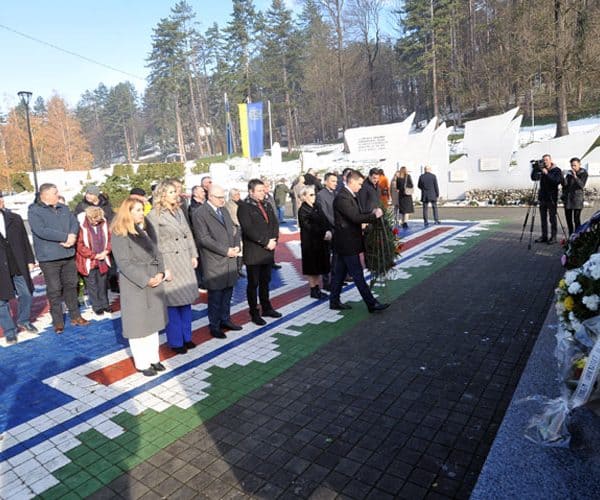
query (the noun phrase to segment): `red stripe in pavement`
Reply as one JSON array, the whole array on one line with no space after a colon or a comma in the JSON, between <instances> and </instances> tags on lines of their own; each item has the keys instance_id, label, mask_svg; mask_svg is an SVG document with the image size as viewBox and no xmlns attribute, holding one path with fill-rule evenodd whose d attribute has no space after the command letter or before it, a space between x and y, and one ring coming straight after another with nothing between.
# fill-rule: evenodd
<instances>
[{"instance_id":1,"label":"red stripe in pavement","mask_svg":"<svg viewBox=\"0 0 600 500\"><path fill-rule=\"evenodd\" d=\"M103 385L110 385L137 372L131 357L96 370L85 376ZM271 302L276 309L283 307L308 294L308 286L300 286L292 290L273 298ZM451 227L440 227L429 231L404 243L403 250L409 249L452 229ZM197 345L212 339L207 325L194 331L192 339ZM301 264L300 260L294 258L293 254L286 245L281 245L278 257L285 257L285 262L290 262L297 266ZM244 309L232 315L232 319L235 323L243 325L248 323L248 310ZM166 344L162 344L159 349L160 361L166 360L176 355ZM299 238L298 233L291 235L282 235L280 242L284 243ZM206 296L201 296L201 302L206 302Z\"/></svg>"},{"instance_id":2,"label":"red stripe in pavement","mask_svg":"<svg viewBox=\"0 0 600 500\"><path fill-rule=\"evenodd\" d=\"M135 373L136 371L132 358L130 357L85 375L89 378L103 385L109 385L118 381ZM274 308L280 308L298 299L308 293L308 288L299 287L273 298L271 301ZM192 340L198 345L214 338L209 334L209 327L205 326L198 329L193 332ZM232 319L235 323L243 325L248 322L249 317L247 309L232 314ZM165 343L160 346L159 351L160 360L162 361L170 358L176 355Z\"/></svg>"}]
</instances>

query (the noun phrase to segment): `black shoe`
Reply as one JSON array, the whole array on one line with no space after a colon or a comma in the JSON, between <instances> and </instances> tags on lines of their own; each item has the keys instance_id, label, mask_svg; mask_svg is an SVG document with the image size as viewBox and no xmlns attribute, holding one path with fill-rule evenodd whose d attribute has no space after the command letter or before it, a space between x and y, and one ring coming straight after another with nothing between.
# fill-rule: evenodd
<instances>
[{"instance_id":1,"label":"black shoe","mask_svg":"<svg viewBox=\"0 0 600 500\"><path fill-rule=\"evenodd\" d=\"M428 227L429 225L429 223L428 222L424 222L424 227Z\"/></svg>"},{"instance_id":2,"label":"black shoe","mask_svg":"<svg viewBox=\"0 0 600 500\"><path fill-rule=\"evenodd\" d=\"M347 310L351 309L351 306L347 304L339 302L330 302L330 304L329 308L332 310Z\"/></svg>"},{"instance_id":3,"label":"black shoe","mask_svg":"<svg viewBox=\"0 0 600 500\"><path fill-rule=\"evenodd\" d=\"M221 322L221 326L222 328L234 331L238 331L242 330L242 326L236 324L231 321L224 321L226 322Z\"/></svg>"},{"instance_id":4,"label":"black shoe","mask_svg":"<svg viewBox=\"0 0 600 500\"><path fill-rule=\"evenodd\" d=\"M103 309L105 313L112 314L113 311L112 310L110 307L107 307Z\"/></svg>"},{"instance_id":5,"label":"black shoe","mask_svg":"<svg viewBox=\"0 0 600 500\"><path fill-rule=\"evenodd\" d=\"M104 315L104 309L99 309L101 310L94 311L94 314L100 316Z\"/></svg>"},{"instance_id":6,"label":"black shoe","mask_svg":"<svg viewBox=\"0 0 600 500\"><path fill-rule=\"evenodd\" d=\"M273 309L270 309L262 312L262 316L264 316L274 318L281 318L283 315L277 311Z\"/></svg>"},{"instance_id":7,"label":"black shoe","mask_svg":"<svg viewBox=\"0 0 600 500\"><path fill-rule=\"evenodd\" d=\"M17 326L22 329L28 332L29 333L39 333L39 331L34 325L29 322L26 322L22 323L17 323Z\"/></svg>"},{"instance_id":8,"label":"black shoe","mask_svg":"<svg viewBox=\"0 0 600 500\"><path fill-rule=\"evenodd\" d=\"M186 354L187 352L187 348L184 346L180 346L182 347L171 347L171 348L175 353L180 354Z\"/></svg>"},{"instance_id":9,"label":"black shoe","mask_svg":"<svg viewBox=\"0 0 600 500\"><path fill-rule=\"evenodd\" d=\"M166 369L166 367L160 362L156 362L158 363L151 363L151 368L158 372L161 371L165 371Z\"/></svg>"},{"instance_id":10,"label":"black shoe","mask_svg":"<svg viewBox=\"0 0 600 500\"><path fill-rule=\"evenodd\" d=\"M377 311L381 311L389 307L391 305L388 303L383 303L375 302L372 306L368 306L369 313L373 313Z\"/></svg>"},{"instance_id":11,"label":"black shoe","mask_svg":"<svg viewBox=\"0 0 600 500\"><path fill-rule=\"evenodd\" d=\"M196 347L196 344L192 341L188 341L184 343L184 347L188 349L192 349Z\"/></svg>"},{"instance_id":12,"label":"black shoe","mask_svg":"<svg viewBox=\"0 0 600 500\"><path fill-rule=\"evenodd\" d=\"M212 337L220 339L225 339L226 337L226 336L222 330L220 330L210 329L210 333Z\"/></svg>"},{"instance_id":13,"label":"black shoe","mask_svg":"<svg viewBox=\"0 0 600 500\"><path fill-rule=\"evenodd\" d=\"M551 237L552 238L548 239L546 243L549 245L555 244L556 243L556 239Z\"/></svg>"},{"instance_id":14,"label":"black shoe","mask_svg":"<svg viewBox=\"0 0 600 500\"><path fill-rule=\"evenodd\" d=\"M148 377L157 375L157 371L152 365L148 368L143 370L136 370L139 372L144 373L142 374Z\"/></svg>"},{"instance_id":15,"label":"black shoe","mask_svg":"<svg viewBox=\"0 0 600 500\"><path fill-rule=\"evenodd\" d=\"M280 269L283 267L280 264L274 263L272 265L273 270L274 269Z\"/></svg>"},{"instance_id":16,"label":"black shoe","mask_svg":"<svg viewBox=\"0 0 600 500\"><path fill-rule=\"evenodd\" d=\"M320 289L318 285L314 287L311 287L310 292L310 297L315 299L322 300L327 299L330 295L323 293Z\"/></svg>"},{"instance_id":17,"label":"black shoe","mask_svg":"<svg viewBox=\"0 0 600 500\"><path fill-rule=\"evenodd\" d=\"M441 221L437 220L435 222L436 225L440 225L441 223Z\"/></svg>"},{"instance_id":18,"label":"black shoe","mask_svg":"<svg viewBox=\"0 0 600 500\"><path fill-rule=\"evenodd\" d=\"M541 237L533 241L536 243L546 243L548 242L548 238L546 237Z\"/></svg>"},{"instance_id":19,"label":"black shoe","mask_svg":"<svg viewBox=\"0 0 600 500\"><path fill-rule=\"evenodd\" d=\"M259 326L262 326L267 324L267 323L260 315L256 314L257 315L251 315L251 321L255 324Z\"/></svg>"},{"instance_id":20,"label":"black shoe","mask_svg":"<svg viewBox=\"0 0 600 500\"><path fill-rule=\"evenodd\" d=\"M406 223L402 223L402 228L404 229L408 229L408 224Z\"/></svg>"}]
</instances>

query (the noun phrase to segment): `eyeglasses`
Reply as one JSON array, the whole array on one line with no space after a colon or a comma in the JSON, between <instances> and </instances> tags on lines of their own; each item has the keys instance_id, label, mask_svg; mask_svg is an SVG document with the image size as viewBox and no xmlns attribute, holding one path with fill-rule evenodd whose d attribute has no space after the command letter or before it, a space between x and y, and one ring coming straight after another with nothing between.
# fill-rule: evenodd
<instances>
[{"instance_id":1,"label":"eyeglasses","mask_svg":"<svg viewBox=\"0 0 600 500\"><path fill-rule=\"evenodd\" d=\"M226 196L222 196L210 195L214 198L219 199L223 199L224 201L225 197Z\"/></svg>"}]
</instances>

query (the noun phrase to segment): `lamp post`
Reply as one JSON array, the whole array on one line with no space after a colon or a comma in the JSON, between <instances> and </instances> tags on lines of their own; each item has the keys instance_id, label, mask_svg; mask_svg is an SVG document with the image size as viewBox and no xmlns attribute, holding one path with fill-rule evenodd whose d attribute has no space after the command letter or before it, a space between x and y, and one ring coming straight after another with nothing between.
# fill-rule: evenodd
<instances>
[{"instance_id":1,"label":"lamp post","mask_svg":"<svg viewBox=\"0 0 600 500\"><path fill-rule=\"evenodd\" d=\"M30 153L32 165L32 169L34 182L35 193L37 196L38 190L38 185L34 151L32 135L30 122L29 107L29 103L33 92L25 91L21 91L17 93L21 100L21 103L25 106L27 126L30 146Z\"/></svg>"}]
</instances>

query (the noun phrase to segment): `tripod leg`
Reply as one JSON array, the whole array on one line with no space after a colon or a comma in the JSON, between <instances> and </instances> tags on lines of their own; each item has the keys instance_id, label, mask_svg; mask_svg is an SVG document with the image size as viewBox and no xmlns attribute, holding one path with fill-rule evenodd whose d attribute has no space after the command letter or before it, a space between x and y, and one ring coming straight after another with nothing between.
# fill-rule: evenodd
<instances>
[{"instance_id":1,"label":"tripod leg","mask_svg":"<svg viewBox=\"0 0 600 500\"><path fill-rule=\"evenodd\" d=\"M537 205L534 205L533 208L531 221L529 239L528 246L528 250L531 250L533 239L533 233L535 222L535 217Z\"/></svg>"}]
</instances>

